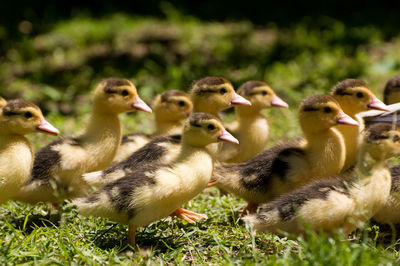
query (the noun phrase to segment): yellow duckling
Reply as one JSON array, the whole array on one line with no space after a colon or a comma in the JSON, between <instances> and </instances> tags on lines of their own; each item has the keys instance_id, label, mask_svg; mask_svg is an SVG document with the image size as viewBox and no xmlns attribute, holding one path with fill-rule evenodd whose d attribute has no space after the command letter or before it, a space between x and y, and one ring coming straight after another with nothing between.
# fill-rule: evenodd
<instances>
[{"instance_id":1,"label":"yellow duckling","mask_svg":"<svg viewBox=\"0 0 400 266\"><path fill-rule=\"evenodd\" d=\"M249 203L243 213L255 211L259 203L267 202L278 196L291 191L316 179L339 173L345 162L345 148L343 138L333 127L339 124L358 126L357 122L344 113L335 99L327 95L312 95L303 100L299 108L299 121L305 139L281 144L273 147L244 162L236 164L222 164L215 167L213 176L217 181L218 187L244 199Z\"/></svg>"},{"instance_id":2,"label":"yellow duckling","mask_svg":"<svg viewBox=\"0 0 400 266\"><path fill-rule=\"evenodd\" d=\"M187 93L177 90L168 90L156 96L152 107L154 108L156 131L151 135L136 133L125 135L123 136L121 144L112 164L112 166L124 160L134 153L137 150L146 144L154 137L166 135L170 135L181 134L182 129L182 125L181 121L187 118L191 113L193 109L193 105Z\"/></svg>"},{"instance_id":3,"label":"yellow duckling","mask_svg":"<svg viewBox=\"0 0 400 266\"><path fill-rule=\"evenodd\" d=\"M7 103L7 102L4 98L0 97L0 109L4 107Z\"/></svg>"},{"instance_id":4,"label":"yellow duckling","mask_svg":"<svg viewBox=\"0 0 400 266\"><path fill-rule=\"evenodd\" d=\"M248 81L241 86L237 91L239 95L243 96L251 102L251 106L239 106L235 107L237 119L232 125L227 125L228 130L239 140L240 144L236 145L225 143L222 146L221 150L218 154L217 159L222 162L226 162L233 163L245 161L251 158L262 151L263 151L267 143L269 132L269 127L267 118L260 112L264 109L274 107L288 108L288 104L278 97L267 83L260 81Z\"/></svg>"},{"instance_id":5,"label":"yellow duckling","mask_svg":"<svg viewBox=\"0 0 400 266\"><path fill-rule=\"evenodd\" d=\"M395 224L400 223L400 165L395 165L390 169L392 177L392 182L390 195L388 199L380 210L376 214L373 219L380 223ZM371 123L372 125L378 121L381 121L393 124L394 122L398 125L400 121L398 113L400 106L400 75L396 75L387 82L384 91L384 100L386 104L390 104L389 107L390 111L385 113L386 112L375 113L369 112L367 122Z\"/></svg>"},{"instance_id":6,"label":"yellow duckling","mask_svg":"<svg viewBox=\"0 0 400 266\"><path fill-rule=\"evenodd\" d=\"M386 84L384 91L384 102L389 105L393 104L398 103L400 102L400 74L391 78Z\"/></svg>"},{"instance_id":7,"label":"yellow duckling","mask_svg":"<svg viewBox=\"0 0 400 266\"><path fill-rule=\"evenodd\" d=\"M103 171L99 171L85 174L84 179L89 184L97 187L116 180L125 176L126 172L133 171L146 164L161 163L167 163L177 156L180 151L180 135L164 137L157 137L140 149L138 150L125 160ZM206 77L193 83L190 93L190 97L193 103L195 112L203 112L210 113L217 117L219 112L234 105L252 105L249 101L235 93L233 86L228 80L222 77ZM212 144L207 147L214 156L218 148Z\"/></svg>"},{"instance_id":8,"label":"yellow duckling","mask_svg":"<svg viewBox=\"0 0 400 266\"><path fill-rule=\"evenodd\" d=\"M313 230L328 232L341 228L346 235L352 232L373 216L389 196L391 181L390 173L385 164L385 159L393 156L400 155L400 131L391 129L391 124L375 124L369 130L362 145L360 158L351 174L345 177L351 176L353 181L345 181L340 176L336 176L329 180L317 182L280 197L260 209L258 213L245 217L244 220L250 223L257 231L278 233L282 231L295 234L300 234L304 232L304 224L308 224Z\"/></svg>"},{"instance_id":9,"label":"yellow duckling","mask_svg":"<svg viewBox=\"0 0 400 266\"><path fill-rule=\"evenodd\" d=\"M179 207L201 192L206 186L210 179L213 168L213 160L205 146L218 141L239 142L225 130L219 119L212 115L204 113L194 113L185 125L182 138L180 154L168 164L154 164L149 167L145 167L133 172L128 172L125 177L107 185L85 198L78 199L73 202L77 207L79 212L85 216L98 216L107 218L117 222L129 225L128 238L130 246L135 246L135 233L137 228L168 216L173 213L192 223L191 217L199 218L198 216Z\"/></svg>"},{"instance_id":10,"label":"yellow duckling","mask_svg":"<svg viewBox=\"0 0 400 266\"><path fill-rule=\"evenodd\" d=\"M91 117L87 126L83 133L75 137L66 137L56 140L40 150L36 155L30 180L21 189L14 199L30 203L34 203L42 201L47 202L58 203L60 199L77 197L87 193L87 188L82 178L82 173L104 169L110 165L116 153L121 141L121 125L118 118L118 114L132 111L137 109L142 111L151 112L151 110L139 97L135 86L129 80L118 78L108 78L100 83L96 88L94 92L94 98Z\"/></svg>"},{"instance_id":11,"label":"yellow duckling","mask_svg":"<svg viewBox=\"0 0 400 266\"><path fill-rule=\"evenodd\" d=\"M0 195L0 203L3 203L11 198L30 177L33 161L33 153L29 141L23 136L30 133L39 132L55 135L59 134L58 130L45 120L39 107L30 102L19 99L7 101L4 107L0 110Z\"/></svg>"},{"instance_id":12,"label":"yellow duckling","mask_svg":"<svg viewBox=\"0 0 400 266\"><path fill-rule=\"evenodd\" d=\"M350 127L342 125L339 125L335 128L343 135L346 149L346 158L343 171L348 169L355 164L360 146L360 133L364 128L363 119L357 114L371 109L388 111L388 110L386 105L376 98L374 94L367 84L360 80L354 79L345 79L337 84L332 90L331 94L339 103L344 112L359 123L359 127Z\"/></svg>"}]
</instances>

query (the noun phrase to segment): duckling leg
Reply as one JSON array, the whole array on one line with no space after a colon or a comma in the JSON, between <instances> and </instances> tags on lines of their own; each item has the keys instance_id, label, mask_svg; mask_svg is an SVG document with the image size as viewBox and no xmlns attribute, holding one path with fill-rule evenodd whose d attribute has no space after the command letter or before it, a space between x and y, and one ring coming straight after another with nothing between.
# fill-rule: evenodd
<instances>
[{"instance_id":1,"label":"duckling leg","mask_svg":"<svg viewBox=\"0 0 400 266\"><path fill-rule=\"evenodd\" d=\"M198 214L194 212L181 208L179 208L170 215L175 216L176 216L184 220L189 223L194 224L196 223L196 220L203 220L207 219L207 217L201 214Z\"/></svg>"},{"instance_id":2,"label":"duckling leg","mask_svg":"<svg viewBox=\"0 0 400 266\"><path fill-rule=\"evenodd\" d=\"M207 184L206 188L209 188L215 186L217 184L218 184L219 181L217 180L213 180L215 181L211 181Z\"/></svg>"},{"instance_id":3,"label":"duckling leg","mask_svg":"<svg viewBox=\"0 0 400 266\"><path fill-rule=\"evenodd\" d=\"M257 211L258 205L257 203L250 203L252 202L248 203L246 207L242 210L242 216L243 216L254 213Z\"/></svg>"},{"instance_id":4,"label":"duckling leg","mask_svg":"<svg viewBox=\"0 0 400 266\"><path fill-rule=\"evenodd\" d=\"M137 226L132 224L129 224L128 231L128 243L133 249L135 246L135 236L137 228Z\"/></svg>"}]
</instances>

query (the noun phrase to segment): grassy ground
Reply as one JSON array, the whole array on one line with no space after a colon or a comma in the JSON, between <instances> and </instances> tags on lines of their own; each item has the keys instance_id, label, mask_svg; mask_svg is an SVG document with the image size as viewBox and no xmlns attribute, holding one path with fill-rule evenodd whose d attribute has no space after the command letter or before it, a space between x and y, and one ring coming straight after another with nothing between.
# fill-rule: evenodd
<instances>
[{"instance_id":1,"label":"grassy ground","mask_svg":"<svg viewBox=\"0 0 400 266\"><path fill-rule=\"evenodd\" d=\"M135 17L119 14L98 19L79 17L57 23L46 32L23 33L21 38L3 43L1 48L4 55L0 56L0 94L6 98L23 97L37 102L45 111L47 118L66 135L80 130L84 125L90 109L90 89L101 79L108 76L127 77L136 83L143 98L150 101L155 94L166 89L187 89L192 80L208 75L223 75L237 86L248 79L260 79L268 81L281 97L291 104L291 110L266 110L271 122L271 139L268 146L273 145L277 139L293 138L299 134L295 109L301 98L314 93L325 93L338 81L348 77L361 78L367 81L379 96L387 79L400 71L400 36L389 36L374 26L348 27L343 23L329 18L317 18L282 28L277 25L255 26L246 21L217 23L200 21L183 15L171 8L166 8L167 20L145 17ZM123 263L128 264L182 264L186 263L205 264L301 264L324 265L330 264L359 265L396 264L399 259L397 238L391 234L383 235L381 231L392 232L389 227L369 226L357 232L348 240L339 235L330 237L308 234L306 239L289 239L269 234L256 235L241 222L238 211L245 203L231 196L221 196L211 188L192 201L191 210L207 214L209 219L194 226L170 218L157 222L139 230L137 237L138 250L134 253L126 249L126 227L98 218L81 218L69 204L64 205L61 217L50 216L46 205L31 206L10 201L0 207L0 263L77 264ZM140 113L122 116L126 132L139 131L152 132L151 115ZM30 137L35 147L39 148L51 141L53 137L36 135ZM228 111L224 120L232 120L232 114Z\"/></svg>"}]
</instances>

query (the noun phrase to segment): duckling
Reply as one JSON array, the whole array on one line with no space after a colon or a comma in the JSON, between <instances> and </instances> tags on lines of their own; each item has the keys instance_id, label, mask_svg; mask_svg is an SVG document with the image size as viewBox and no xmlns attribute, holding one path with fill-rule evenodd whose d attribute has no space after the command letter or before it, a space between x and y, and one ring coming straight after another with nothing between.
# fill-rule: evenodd
<instances>
[{"instance_id":1,"label":"duckling","mask_svg":"<svg viewBox=\"0 0 400 266\"><path fill-rule=\"evenodd\" d=\"M376 98L374 94L367 84L360 80L354 79L346 79L335 85L331 92L331 94L339 103L344 112L359 123L359 127L350 127L342 125L339 125L335 128L343 135L346 149L346 157L343 171L347 170L355 163L360 145L360 133L364 128L363 119L358 114L361 112L366 111L371 109L387 111L387 106Z\"/></svg>"},{"instance_id":2,"label":"duckling","mask_svg":"<svg viewBox=\"0 0 400 266\"><path fill-rule=\"evenodd\" d=\"M7 103L7 102L4 98L0 97L0 109L4 107Z\"/></svg>"},{"instance_id":3,"label":"duckling","mask_svg":"<svg viewBox=\"0 0 400 266\"><path fill-rule=\"evenodd\" d=\"M241 86L237 91L239 95L243 96L251 102L251 106L238 106L234 108L238 119L231 125L226 126L231 133L239 140L240 144L236 145L224 143L217 157L219 161L231 163L246 161L262 151L263 151L267 143L269 132L269 127L267 119L261 112L264 109L274 107L288 108L288 104L278 97L267 83L260 81L248 81Z\"/></svg>"},{"instance_id":4,"label":"duckling","mask_svg":"<svg viewBox=\"0 0 400 266\"><path fill-rule=\"evenodd\" d=\"M305 138L277 145L261 153L249 160L238 164L220 164L215 167L213 177L220 188L246 200L248 204L243 213L255 211L259 203L266 202L278 196L291 191L316 179L339 173L345 162L345 148L343 138L334 127L339 124L358 127L358 123L343 112L338 103L333 97L326 95L312 95L303 100L299 108L299 122Z\"/></svg>"},{"instance_id":5,"label":"duckling","mask_svg":"<svg viewBox=\"0 0 400 266\"><path fill-rule=\"evenodd\" d=\"M91 117L87 126L83 133L75 137L66 137L56 140L40 150L36 155L30 180L21 189L14 199L30 203L42 202L58 203L60 199L71 198L86 194L87 188L84 181L81 176L86 172L104 169L110 165L116 153L121 141L121 125L118 118L118 114L135 110L135 109L147 112L151 112L151 110L139 97L135 86L129 80L118 78L108 78L99 83L94 92L94 97Z\"/></svg>"},{"instance_id":6,"label":"duckling","mask_svg":"<svg viewBox=\"0 0 400 266\"><path fill-rule=\"evenodd\" d=\"M386 104L388 104L388 112L382 111L371 111L362 113L361 116L364 120L367 125L379 122L395 123L399 124L400 119L399 115L400 105L400 75L396 75L387 82L384 91L384 100Z\"/></svg>"},{"instance_id":7,"label":"duckling","mask_svg":"<svg viewBox=\"0 0 400 266\"><path fill-rule=\"evenodd\" d=\"M118 151L112 163L114 165L126 159L137 150L146 144L154 137L158 136L180 134L182 130L182 126L181 121L187 118L192 113L193 105L188 94L182 91L176 90L169 90L157 95L154 101L153 107L155 118L156 131L151 135L136 133L125 135L122 137L122 141Z\"/></svg>"},{"instance_id":8,"label":"duckling","mask_svg":"<svg viewBox=\"0 0 400 266\"><path fill-rule=\"evenodd\" d=\"M311 229L329 232L341 228L345 234L349 234L368 220L376 213L388 197L390 192L391 180L389 169L385 166L385 159L400 154L400 132L392 129L390 124L375 124L369 130L361 147L360 156L355 168L351 174L352 180L347 182L339 175L326 180L317 182L280 197L259 209L257 214L247 216L243 219L249 223L259 232L278 232L282 231L294 234L302 234L304 230L304 223L309 225Z\"/></svg>"},{"instance_id":9,"label":"duckling","mask_svg":"<svg viewBox=\"0 0 400 266\"><path fill-rule=\"evenodd\" d=\"M146 164L161 163L167 163L179 154L181 135L174 135L165 137L158 137L154 139L123 161L103 171L99 171L85 174L83 178L89 185L97 187L116 180L125 176L125 172L133 171ZM207 77L197 81L192 84L190 95L195 112L206 112L218 117L218 112L234 105L252 105L249 101L236 93L231 83L226 79L222 77ZM219 147L212 144L207 147L214 157Z\"/></svg>"},{"instance_id":10,"label":"duckling","mask_svg":"<svg viewBox=\"0 0 400 266\"><path fill-rule=\"evenodd\" d=\"M45 120L39 107L30 102L21 99L9 100L4 107L0 111L0 189L0 204L10 199L29 178L32 167L33 159L33 152L28 139L23 136L30 133L39 132L54 135L60 134L58 130Z\"/></svg>"},{"instance_id":11,"label":"duckling","mask_svg":"<svg viewBox=\"0 0 400 266\"><path fill-rule=\"evenodd\" d=\"M398 74L390 79L386 84L384 90L384 102L389 105L393 104L398 103L400 102L400 74Z\"/></svg>"},{"instance_id":12,"label":"duckling","mask_svg":"<svg viewBox=\"0 0 400 266\"><path fill-rule=\"evenodd\" d=\"M399 126L400 119L399 115L400 103L400 75L396 75L391 79L387 82L384 91L384 99L385 103L390 104L389 106L390 112L371 113L373 112L365 113L364 119L366 119L366 122L372 125L378 121L390 123L392 124L395 123ZM395 165L390 169L392 178L392 183L390 195L388 199L383 206L377 213L373 218L377 222L385 224L396 224L400 223L400 165Z\"/></svg>"},{"instance_id":13,"label":"duckling","mask_svg":"<svg viewBox=\"0 0 400 266\"><path fill-rule=\"evenodd\" d=\"M77 206L79 213L85 216L98 216L107 218L120 223L129 225L128 238L130 246L135 246L135 232L137 228L168 216L172 213L190 222L194 222L189 218L198 217L189 211L184 210L179 207L200 193L206 186L210 179L213 167L213 160L205 146L218 141L239 143L232 135L225 130L219 119L212 115L204 113L193 113L184 127L179 155L168 164L153 164L135 171L129 172L122 178L103 187L89 196L75 200L73 204Z\"/></svg>"}]
</instances>

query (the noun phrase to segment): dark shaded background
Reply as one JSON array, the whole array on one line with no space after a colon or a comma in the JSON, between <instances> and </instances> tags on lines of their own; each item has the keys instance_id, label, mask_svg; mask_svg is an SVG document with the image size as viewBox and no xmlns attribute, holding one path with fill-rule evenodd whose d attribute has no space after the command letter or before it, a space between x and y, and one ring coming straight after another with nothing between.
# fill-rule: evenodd
<instances>
[{"instance_id":1,"label":"dark shaded background","mask_svg":"<svg viewBox=\"0 0 400 266\"><path fill-rule=\"evenodd\" d=\"M318 23L312 23L314 18L325 16L331 17L344 22L349 26L372 25L379 26L389 36L398 32L400 24L400 1L346 1L342 0L334 1L318 1L314 0L298 1L283 0L279 1L195 1L173 0L168 2L182 12L206 20L222 21L227 20L249 20L255 24L262 25L270 23L276 23L280 26L289 26L302 20L308 16L310 20L310 26L320 27ZM125 12L131 14L164 17L163 6L166 2L154 0L140 1L113 1L99 0L92 3L86 3L82 1L47 1L43 0L35 1L24 0L26 1L7 1L0 10L0 23L8 27L11 35L17 34L16 25L20 20L28 20L35 24L37 30L43 31L56 21L69 18L82 13L92 17L99 17L117 12Z\"/></svg>"}]
</instances>

